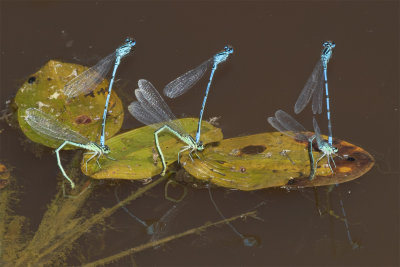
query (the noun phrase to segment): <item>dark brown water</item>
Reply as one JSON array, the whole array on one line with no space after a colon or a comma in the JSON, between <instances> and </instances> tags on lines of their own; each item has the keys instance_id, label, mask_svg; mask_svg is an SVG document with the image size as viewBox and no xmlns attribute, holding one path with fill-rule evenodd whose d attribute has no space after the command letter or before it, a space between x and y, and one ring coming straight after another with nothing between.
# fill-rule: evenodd
<instances>
[{"instance_id":1,"label":"dark brown water","mask_svg":"<svg viewBox=\"0 0 400 267\"><path fill-rule=\"evenodd\" d=\"M205 60L229 43L235 47L235 54L218 69L205 111L205 118L221 115L220 124L226 138L272 130L266 119L280 108L291 112L298 95L318 59L322 42L331 39L337 43L329 68L329 78L334 136L358 145L370 152L377 160L376 166L362 178L339 186L351 226L352 236L362 247L356 251L350 248L343 223L330 216L320 217L316 211L313 189L287 192L283 189L268 189L250 193L213 189L214 198L227 217L250 210L262 201L266 202L257 210L262 221L250 220L233 222L240 232L258 237L260 245L254 248L244 247L237 236L226 226L210 229L201 235L191 236L172 242L156 250L149 249L134 256L137 265L185 265L399 265L399 28L399 5L397 1L375 2L318 2L314 1L288 2L180 2L91 2L81 3L52 1L32 3L1 2L1 48L0 107L4 109L6 100L12 99L23 81L52 58L91 66L121 44L126 36L133 36L137 42L133 55L123 60L118 72L120 95L129 103L140 78L149 79L159 90L174 78ZM46 207L56 191L58 169L54 155L47 150L38 159L26 146L23 134L1 122L1 160L15 167L13 173L24 191L15 212L29 217L33 232L40 222ZM114 227L99 239L95 231L80 240L67 263L79 264L75 256L89 248L91 261L146 242L149 238L139 224L121 210L106 222ZM168 233L173 234L220 218L211 203L206 190L189 189L188 195L175 217L171 219ZM163 187L159 186L144 197L130 204L128 208L143 219L160 218L173 204L163 199ZM206 84L204 80L186 95L168 102L177 115L197 116ZM96 189L96 196L88 203L95 208L115 205L114 186L106 182ZM117 188L121 199L140 183L124 183ZM127 114L123 130L135 128L142 125ZM310 110L297 117L307 128L311 128ZM337 189L331 196L332 208L340 215ZM132 265L129 256L112 266ZM323 202L325 189L320 189L320 197Z\"/></svg>"}]
</instances>

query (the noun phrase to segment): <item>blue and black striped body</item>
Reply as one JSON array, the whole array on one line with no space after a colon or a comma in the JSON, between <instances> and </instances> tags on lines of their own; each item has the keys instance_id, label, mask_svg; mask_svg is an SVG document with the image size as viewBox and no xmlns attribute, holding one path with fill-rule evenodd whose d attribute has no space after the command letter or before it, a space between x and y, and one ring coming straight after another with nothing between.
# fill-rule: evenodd
<instances>
[{"instance_id":1,"label":"blue and black striped body","mask_svg":"<svg viewBox=\"0 0 400 267\"><path fill-rule=\"evenodd\" d=\"M118 67L123 57L130 53L131 49L136 43L137 42L129 38L127 38L124 45L123 45L117 49L116 48L115 54L116 54L114 67L113 70L111 79L109 85L108 93L105 104L102 121L102 130L100 140L100 145L103 146L105 145L105 131L106 117L107 115L109 102L112 90L112 88L116 73Z\"/></svg>"},{"instance_id":2,"label":"blue and black striped body","mask_svg":"<svg viewBox=\"0 0 400 267\"><path fill-rule=\"evenodd\" d=\"M225 46L223 51L213 56L213 63L211 71L209 80L205 94L200 112L198 124L198 128L196 134L196 142L198 145L200 141L201 123L206 102L211 84L213 77L218 65L223 62L227 60L228 56L233 53L233 48L230 46Z\"/></svg>"},{"instance_id":3,"label":"blue and black striped body","mask_svg":"<svg viewBox=\"0 0 400 267\"><path fill-rule=\"evenodd\" d=\"M329 93L328 86L327 69L327 65L332 55L332 51L335 46L335 42L328 41L323 44L323 49L321 55L321 59L323 67L324 79L325 86L326 102L327 115L328 123L328 127L329 137L328 142L332 147L332 127L331 123L330 106Z\"/></svg>"}]
</instances>

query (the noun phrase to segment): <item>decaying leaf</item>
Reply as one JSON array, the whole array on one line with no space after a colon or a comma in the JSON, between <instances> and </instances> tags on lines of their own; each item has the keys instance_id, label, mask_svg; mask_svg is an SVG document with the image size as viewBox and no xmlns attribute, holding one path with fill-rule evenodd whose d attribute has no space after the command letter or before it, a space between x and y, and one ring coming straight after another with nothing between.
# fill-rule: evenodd
<instances>
[{"instance_id":1,"label":"decaying leaf","mask_svg":"<svg viewBox=\"0 0 400 267\"><path fill-rule=\"evenodd\" d=\"M80 65L51 60L39 70L39 71L29 76L26 81L18 91L14 101L18 107L18 118L21 129L26 135L31 140L49 147L55 148L59 146L60 142L55 140L49 139L35 132L26 122L24 118L26 109L31 108L37 108L50 115L69 127L87 137L93 141L98 141L100 137L102 118L108 87L108 80L104 79L92 93L85 95L81 95L75 98L68 100L63 91L64 85L69 81L88 68ZM121 101L113 90L111 95L108 114L106 124L106 138L109 138L117 133L120 129L123 121L124 113ZM76 149L76 147L67 147L72 148Z\"/></svg>"},{"instance_id":2,"label":"decaying leaf","mask_svg":"<svg viewBox=\"0 0 400 267\"><path fill-rule=\"evenodd\" d=\"M199 155L201 160L195 157L191 160L186 152L181 159L182 165L190 174L199 179L209 181L219 186L247 191L272 187L302 187L321 186L345 182L358 178L370 170L374 164L374 158L366 151L359 147L338 139L334 139L333 144L338 150L341 157L334 157L336 167L332 175L325 157L319 162L315 178L311 182L308 178L310 173L310 165L308 153L308 143L293 138L278 132L268 132L259 134L222 140L217 145L209 146ZM314 158L317 159L322 155L314 144Z\"/></svg>"}]
</instances>

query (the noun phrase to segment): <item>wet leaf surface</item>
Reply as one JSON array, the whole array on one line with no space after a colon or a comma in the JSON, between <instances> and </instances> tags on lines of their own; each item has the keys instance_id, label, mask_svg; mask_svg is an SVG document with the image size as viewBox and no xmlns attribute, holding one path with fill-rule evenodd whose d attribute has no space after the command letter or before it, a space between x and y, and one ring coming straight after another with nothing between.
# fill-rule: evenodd
<instances>
[{"instance_id":1,"label":"wet leaf surface","mask_svg":"<svg viewBox=\"0 0 400 267\"><path fill-rule=\"evenodd\" d=\"M61 144L60 141L50 139L37 133L28 125L24 119L26 109L31 108L38 108L93 141L98 141L100 138L102 118L108 87L108 80L104 79L92 93L85 95L81 95L75 98L69 99L63 94L64 85L69 81L88 68L80 65L50 60L37 72L29 76L18 91L14 101L18 107L18 120L21 128L27 137L33 141L49 147L56 148ZM110 100L106 124L106 139L116 134L121 127L124 115L122 103L113 89Z\"/></svg>"},{"instance_id":2,"label":"wet leaf surface","mask_svg":"<svg viewBox=\"0 0 400 267\"><path fill-rule=\"evenodd\" d=\"M309 181L310 166L308 154L308 143L294 139L279 132L269 132L248 136L226 139L212 146L207 146L205 150L198 154L201 160L194 156L192 161L185 152L181 159L182 165L190 174L199 179L209 181L219 186L247 191L272 187L284 187L291 188L321 186L345 182L358 178L370 170L374 164L374 158L367 152L359 147L338 139L334 139L333 144L338 148L340 157L334 157L336 167L332 175L325 157L320 161L317 168L316 175L313 180ZM313 146L314 159L318 159L322 154Z\"/></svg>"}]
</instances>

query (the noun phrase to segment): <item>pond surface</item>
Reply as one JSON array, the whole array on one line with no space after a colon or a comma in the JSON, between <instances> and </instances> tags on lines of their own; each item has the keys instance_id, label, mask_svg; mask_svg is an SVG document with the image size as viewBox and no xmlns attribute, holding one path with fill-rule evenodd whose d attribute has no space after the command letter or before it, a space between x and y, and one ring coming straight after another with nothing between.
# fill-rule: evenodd
<instances>
[{"instance_id":1,"label":"pond surface","mask_svg":"<svg viewBox=\"0 0 400 267\"><path fill-rule=\"evenodd\" d=\"M133 261L139 266L258 265L399 265L399 6L397 1L375 2L261 2L159 2L50 2L1 2L1 74L0 109L6 109L6 100L12 100L21 84L49 60L54 59L91 66L118 47L128 35L137 40L133 55L123 59L117 74L117 92L126 106L133 100L138 79L149 79L159 91L174 78L204 61L230 43L236 51L226 63L221 64L215 76L205 111L205 118L218 117L225 138L274 131L266 120L279 108L292 114L294 103L318 59L323 41L333 40L336 44L328 71L334 136L360 146L376 157L376 167L358 179L341 185L330 194L331 209L340 217L339 191L346 210L353 239L361 246L358 250L352 250L342 221L328 215L320 216L316 208L313 188L291 191L279 188L247 192L213 188L213 197L226 217L237 215L256 208L259 219L236 220L233 224L242 234L254 236L260 241L257 247L245 247L238 236L226 225L170 242L156 249L151 248L111 264L108 266L131 266ZM31 232L36 230L49 203L58 189L56 177L59 173L54 153L45 148L38 158L22 132L0 121L0 161L14 167L11 175L16 178L21 193L14 211L29 218ZM111 228L91 232L79 239L66 264L80 264L79 258L89 262L147 242L150 238L142 225L121 209L105 221ZM186 198L173 209L173 216L167 216L164 236L181 232L220 219L210 200L207 189L189 188ZM125 207L145 221L159 219L176 204L164 199L164 186L160 185ZM101 207L110 207L116 203L115 189L121 199L140 186L140 182L105 181L96 187L87 204L94 211ZM168 103L177 116L198 116L207 78L188 93ZM126 110L123 131L142 126ZM307 128L312 129L310 108L295 117ZM326 201L326 188L318 189L321 205ZM76 152L63 152L64 162L68 162ZM321 120L322 133L327 133L326 122Z\"/></svg>"}]
</instances>

